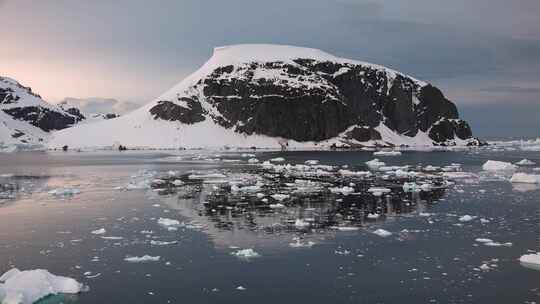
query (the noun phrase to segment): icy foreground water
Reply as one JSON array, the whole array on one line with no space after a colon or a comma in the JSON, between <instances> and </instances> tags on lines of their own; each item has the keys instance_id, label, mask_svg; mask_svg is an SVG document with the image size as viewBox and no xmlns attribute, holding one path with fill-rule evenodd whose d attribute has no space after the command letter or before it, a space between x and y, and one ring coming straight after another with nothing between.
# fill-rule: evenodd
<instances>
[{"instance_id":1,"label":"icy foreground water","mask_svg":"<svg viewBox=\"0 0 540 304\"><path fill-rule=\"evenodd\" d=\"M55 274L70 277L90 287L89 291L76 295L59 295L45 299L47 303L326 303L536 303L540 301L540 270L519 263L520 256L540 251L540 185L510 183L511 172L482 172L482 166L488 159L516 163L526 158L538 165L518 166L517 172L540 174L540 152L506 148L474 151L444 152L405 152L392 156L373 156L373 152L278 152L253 154L194 151L165 153L137 152L44 153L32 152L0 155L0 274L14 267L21 269L46 269ZM365 163L376 158L386 165L368 168Z\"/></svg>"}]
</instances>

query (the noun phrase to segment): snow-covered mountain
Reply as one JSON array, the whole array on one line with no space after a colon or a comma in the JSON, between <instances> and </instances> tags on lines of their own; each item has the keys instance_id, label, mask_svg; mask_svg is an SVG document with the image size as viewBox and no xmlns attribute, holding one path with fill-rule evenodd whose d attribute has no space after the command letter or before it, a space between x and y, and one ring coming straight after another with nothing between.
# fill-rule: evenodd
<instances>
[{"instance_id":1,"label":"snow-covered mountain","mask_svg":"<svg viewBox=\"0 0 540 304\"><path fill-rule=\"evenodd\" d=\"M71 109L77 109L85 118L84 122L94 122L97 120L109 119L116 118L122 115L124 115L140 107L138 104L130 102L119 101L115 99L94 97L90 98L78 98L68 97L57 104L62 108L67 111Z\"/></svg>"},{"instance_id":2,"label":"snow-covered mountain","mask_svg":"<svg viewBox=\"0 0 540 304\"><path fill-rule=\"evenodd\" d=\"M439 89L427 83L382 66L337 57L316 49L277 45L236 45L216 48L212 57L200 69L158 98L134 112L117 119L79 126L57 132L50 144L51 148L66 145L74 147L104 147L119 143L131 147L175 148L224 147L243 147L276 148L287 146L291 148L343 146L395 146L470 145L480 143L472 135L469 125L459 118L456 106L443 95Z\"/></svg>"},{"instance_id":3,"label":"snow-covered mountain","mask_svg":"<svg viewBox=\"0 0 540 304\"><path fill-rule=\"evenodd\" d=\"M43 144L47 139L49 131L62 129L70 126L78 122L82 117L66 112L59 107L46 102L38 95L32 92L30 88L23 86L13 79L5 77L0 77L0 147L8 145L16 145L31 146Z\"/></svg>"}]
</instances>

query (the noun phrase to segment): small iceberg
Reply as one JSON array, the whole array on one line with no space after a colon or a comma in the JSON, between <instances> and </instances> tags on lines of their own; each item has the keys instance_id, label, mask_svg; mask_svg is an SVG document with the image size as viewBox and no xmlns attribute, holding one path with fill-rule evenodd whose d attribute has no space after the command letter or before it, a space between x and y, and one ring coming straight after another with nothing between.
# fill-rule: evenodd
<instances>
[{"instance_id":1,"label":"small iceberg","mask_svg":"<svg viewBox=\"0 0 540 304\"><path fill-rule=\"evenodd\" d=\"M82 292L84 288L83 284L79 283L74 279L68 277L58 276L52 274L46 270L42 269L22 271L14 268L4 273L0 278L0 303L5 304L29 304L34 303L50 295L63 294L76 294Z\"/></svg>"},{"instance_id":2,"label":"small iceberg","mask_svg":"<svg viewBox=\"0 0 540 304\"><path fill-rule=\"evenodd\" d=\"M523 173L516 173L514 174L513 174L510 180L513 183L520 183L535 184L539 184L540 182L540 175L531 174Z\"/></svg>"},{"instance_id":3,"label":"small iceberg","mask_svg":"<svg viewBox=\"0 0 540 304\"><path fill-rule=\"evenodd\" d=\"M131 263L140 263L153 262L157 262L160 260L160 256L155 256L145 255L140 257L134 256L129 256L124 258L124 261Z\"/></svg>"},{"instance_id":4,"label":"small iceberg","mask_svg":"<svg viewBox=\"0 0 540 304\"><path fill-rule=\"evenodd\" d=\"M498 171L514 171L518 168L516 166L510 163L506 162L490 160L487 161L487 162L483 164L482 169L485 171L497 172Z\"/></svg>"},{"instance_id":5,"label":"small iceberg","mask_svg":"<svg viewBox=\"0 0 540 304\"><path fill-rule=\"evenodd\" d=\"M244 259L248 259L260 257L261 255L252 249L250 248L246 249L241 249L231 253L233 255L239 258Z\"/></svg>"},{"instance_id":6,"label":"small iceberg","mask_svg":"<svg viewBox=\"0 0 540 304\"><path fill-rule=\"evenodd\" d=\"M392 233L386 230L382 229L378 229L374 231L373 232L373 233L381 237L388 237L392 235Z\"/></svg>"},{"instance_id":7,"label":"small iceberg","mask_svg":"<svg viewBox=\"0 0 540 304\"><path fill-rule=\"evenodd\" d=\"M537 254L530 254L522 255L519 259L520 262L522 266L532 269L536 270L540 270L540 253L535 253Z\"/></svg>"}]
</instances>

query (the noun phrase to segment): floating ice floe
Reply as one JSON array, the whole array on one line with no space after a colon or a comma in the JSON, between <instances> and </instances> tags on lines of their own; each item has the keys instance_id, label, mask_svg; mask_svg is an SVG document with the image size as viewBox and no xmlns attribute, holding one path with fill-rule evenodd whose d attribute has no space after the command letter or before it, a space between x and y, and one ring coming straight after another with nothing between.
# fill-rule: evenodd
<instances>
[{"instance_id":1,"label":"floating ice floe","mask_svg":"<svg viewBox=\"0 0 540 304\"><path fill-rule=\"evenodd\" d=\"M514 173L511 178L510 181L513 183L521 183L536 184L540 184L540 175L523 173Z\"/></svg>"},{"instance_id":2,"label":"floating ice floe","mask_svg":"<svg viewBox=\"0 0 540 304\"><path fill-rule=\"evenodd\" d=\"M289 198L290 196L286 194L273 194L275 195L271 195L272 198L276 200L281 202L282 201Z\"/></svg>"},{"instance_id":3,"label":"floating ice floe","mask_svg":"<svg viewBox=\"0 0 540 304\"><path fill-rule=\"evenodd\" d=\"M367 191L371 193L375 196L381 196L384 194L392 192L390 191L392 190L387 188L381 187L372 187L367 190Z\"/></svg>"},{"instance_id":4,"label":"floating ice floe","mask_svg":"<svg viewBox=\"0 0 540 304\"><path fill-rule=\"evenodd\" d=\"M91 231L92 234L97 235L102 235L106 233L106 232L105 228L100 228L102 229L99 229Z\"/></svg>"},{"instance_id":5,"label":"floating ice floe","mask_svg":"<svg viewBox=\"0 0 540 304\"><path fill-rule=\"evenodd\" d=\"M177 220L166 218L159 218L157 223L170 231L172 231L177 230L180 225L180 222Z\"/></svg>"},{"instance_id":6,"label":"floating ice floe","mask_svg":"<svg viewBox=\"0 0 540 304\"><path fill-rule=\"evenodd\" d=\"M134 256L129 256L124 258L124 261L132 263L141 263L152 262L156 262L160 261L160 256L155 256L145 255L140 257Z\"/></svg>"},{"instance_id":7,"label":"floating ice floe","mask_svg":"<svg viewBox=\"0 0 540 304\"><path fill-rule=\"evenodd\" d=\"M535 253L537 254L528 254L522 255L519 259L520 263L525 267L537 270L540 270L540 253Z\"/></svg>"},{"instance_id":8,"label":"floating ice floe","mask_svg":"<svg viewBox=\"0 0 540 304\"><path fill-rule=\"evenodd\" d=\"M374 213L368 213L367 218L370 219L378 219L380 216L380 214Z\"/></svg>"},{"instance_id":9,"label":"floating ice floe","mask_svg":"<svg viewBox=\"0 0 540 304\"><path fill-rule=\"evenodd\" d=\"M308 160L304 162L306 163L304 164L309 165L317 165L319 162L319 160Z\"/></svg>"},{"instance_id":10,"label":"floating ice floe","mask_svg":"<svg viewBox=\"0 0 540 304\"><path fill-rule=\"evenodd\" d=\"M42 269L22 271L14 268L4 273L0 278L0 303L5 304L29 304L34 303L50 295L63 294L76 294L81 292L85 289L83 285L74 279L66 277L54 275L47 271Z\"/></svg>"},{"instance_id":11,"label":"floating ice floe","mask_svg":"<svg viewBox=\"0 0 540 304\"><path fill-rule=\"evenodd\" d=\"M278 157L270 159L271 162L285 162L285 159L282 157Z\"/></svg>"},{"instance_id":12,"label":"floating ice floe","mask_svg":"<svg viewBox=\"0 0 540 304\"><path fill-rule=\"evenodd\" d=\"M260 257L261 255L252 249L250 248L246 249L242 249L232 252L231 254L239 258L244 259L248 259Z\"/></svg>"},{"instance_id":13,"label":"floating ice floe","mask_svg":"<svg viewBox=\"0 0 540 304\"><path fill-rule=\"evenodd\" d=\"M487 162L483 164L482 169L486 171L490 171L494 172L499 171L514 171L518 168L516 166L508 162L496 161L492 160L488 160Z\"/></svg>"},{"instance_id":14,"label":"floating ice floe","mask_svg":"<svg viewBox=\"0 0 540 304\"><path fill-rule=\"evenodd\" d=\"M461 222L468 222L473 220L477 218L476 216L466 215L464 215L460 217L457 219Z\"/></svg>"},{"instance_id":15,"label":"floating ice floe","mask_svg":"<svg viewBox=\"0 0 540 304\"><path fill-rule=\"evenodd\" d=\"M341 175L344 176L361 176L368 177L372 175L373 174L369 171L353 171L345 169L341 169L337 172Z\"/></svg>"},{"instance_id":16,"label":"floating ice floe","mask_svg":"<svg viewBox=\"0 0 540 304\"><path fill-rule=\"evenodd\" d=\"M358 227L352 226L333 226L329 228L335 229L341 231L357 231L361 228Z\"/></svg>"},{"instance_id":17,"label":"floating ice floe","mask_svg":"<svg viewBox=\"0 0 540 304\"><path fill-rule=\"evenodd\" d=\"M381 237L388 237L392 235L392 233L386 230L382 229L378 229L374 231L373 232L373 233Z\"/></svg>"},{"instance_id":18,"label":"floating ice floe","mask_svg":"<svg viewBox=\"0 0 540 304\"><path fill-rule=\"evenodd\" d=\"M372 154L375 156L399 156L403 154L399 151L377 151Z\"/></svg>"},{"instance_id":19,"label":"floating ice floe","mask_svg":"<svg viewBox=\"0 0 540 304\"><path fill-rule=\"evenodd\" d=\"M523 166L530 166L535 165L537 164L533 161L526 159L524 159L518 162L516 162L516 165Z\"/></svg>"},{"instance_id":20,"label":"floating ice floe","mask_svg":"<svg viewBox=\"0 0 540 304\"><path fill-rule=\"evenodd\" d=\"M219 173L210 173L206 174L191 174L187 177L190 179L222 179L227 177L226 175Z\"/></svg>"},{"instance_id":21,"label":"floating ice floe","mask_svg":"<svg viewBox=\"0 0 540 304\"><path fill-rule=\"evenodd\" d=\"M81 193L81 192L79 189L75 188L70 188L66 187L64 188L60 188L54 189L49 191L48 194L56 196L73 196L73 195Z\"/></svg>"},{"instance_id":22,"label":"floating ice floe","mask_svg":"<svg viewBox=\"0 0 540 304\"><path fill-rule=\"evenodd\" d=\"M309 248L315 245L316 243L312 241L310 241L302 242L302 239L298 237L293 238L293 240L295 242L289 243L289 245L290 247L295 248Z\"/></svg>"},{"instance_id":23,"label":"floating ice floe","mask_svg":"<svg viewBox=\"0 0 540 304\"><path fill-rule=\"evenodd\" d=\"M274 209L278 209L283 208L286 206L280 203L275 203L277 204L269 204L269 208Z\"/></svg>"},{"instance_id":24,"label":"floating ice floe","mask_svg":"<svg viewBox=\"0 0 540 304\"><path fill-rule=\"evenodd\" d=\"M151 245L156 246L162 246L173 245L178 244L178 241L165 241L151 240L150 243Z\"/></svg>"},{"instance_id":25,"label":"floating ice floe","mask_svg":"<svg viewBox=\"0 0 540 304\"><path fill-rule=\"evenodd\" d=\"M378 159L376 158L374 159L365 163L369 168L373 170L377 170L381 167L386 166L386 164Z\"/></svg>"},{"instance_id":26,"label":"floating ice floe","mask_svg":"<svg viewBox=\"0 0 540 304\"><path fill-rule=\"evenodd\" d=\"M248 163L252 164L259 163L259 160L256 158L250 158L249 160L248 158Z\"/></svg>"},{"instance_id":27,"label":"floating ice floe","mask_svg":"<svg viewBox=\"0 0 540 304\"><path fill-rule=\"evenodd\" d=\"M335 193L339 194L348 195L354 192L354 188L347 186L343 186L345 187L335 187L329 188L329 189L331 193Z\"/></svg>"},{"instance_id":28,"label":"floating ice floe","mask_svg":"<svg viewBox=\"0 0 540 304\"><path fill-rule=\"evenodd\" d=\"M300 229L304 228L309 227L310 223L302 219L296 219L294 224L296 228Z\"/></svg>"}]
</instances>

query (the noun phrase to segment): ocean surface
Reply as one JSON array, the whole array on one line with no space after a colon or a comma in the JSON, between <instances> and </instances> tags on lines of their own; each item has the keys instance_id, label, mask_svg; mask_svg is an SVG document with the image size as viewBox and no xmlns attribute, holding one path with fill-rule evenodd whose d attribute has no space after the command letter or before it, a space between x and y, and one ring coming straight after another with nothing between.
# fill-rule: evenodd
<instances>
[{"instance_id":1,"label":"ocean surface","mask_svg":"<svg viewBox=\"0 0 540 304\"><path fill-rule=\"evenodd\" d=\"M519 167L517 171L540 174L540 152L509 145L471 150L427 152L405 151L399 156L374 156L371 151L245 152L181 151L71 152L24 152L0 155L0 274L14 267L21 269L47 269L53 274L71 277L88 286L88 291L75 295L59 295L46 298L43 303L373 303L536 303L540 301L540 270L519 263L520 256L540 251L540 185L510 183L510 172L484 172L481 167L488 159L515 163L525 158L539 164ZM430 185L410 192L401 189L404 181ZM376 157L388 168L368 168L364 163ZM393 178L396 171L413 173ZM135 262L129 258L150 256Z\"/></svg>"}]
</instances>

